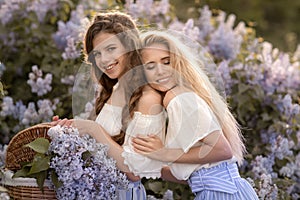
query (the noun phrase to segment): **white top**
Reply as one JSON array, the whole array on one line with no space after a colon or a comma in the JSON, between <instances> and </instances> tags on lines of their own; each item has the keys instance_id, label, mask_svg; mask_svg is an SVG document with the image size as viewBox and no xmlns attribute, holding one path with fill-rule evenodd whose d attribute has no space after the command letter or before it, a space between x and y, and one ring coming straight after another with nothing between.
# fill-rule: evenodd
<instances>
[{"instance_id":1,"label":"white top","mask_svg":"<svg viewBox=\"0 0 300 200\"><path fill-rule=\"evenodd\" d=\"M105 103L102 109L98 115L95 121L103 127L106 131L106 132L112 136L119 135L122 127L122 107L116 106L106 103Z\"/></svg>"},{"instance_id":2,"label":"white top","mask_svg":"<svg viewBox=\"0 0 300 200\"><path fill-rule=\"evenodd\" d=\"M148 134L156 135L161 139L164 144L165 139L165 135L166 117L165 111L164 111L156 115L145 115L139 112L135 112L132 120L129 124L126 132L125 141L123 145L124 151L122 154L125 160L124 163L127 164L131 172L138 176L142 177L151 178L157 178L161 177L161 168L167 164L160 161L153 160L145 156L139 154L134 151L131 143L132 137L139 135L150 135Z\"/></svg>"},{"instance_id":3,"label":"white top","mask_svg":"<svg viewBox=\"0 0 300 200\"><path fill-rule=\"evenodd\" d=\"M168 114L169 120L165 145L168 148L180 148L186 153L192 147L200 140L204 138L211 133L217 130L222 130L215 116L206 102L195 93L193 92L186 92L178 95L173 98L169 103L166 109ZM204 164L205 165L197 164L191 164L173 163L169 165L172 173L177 179L182 180L187 180L193 171L203 167L210 167L218 163Z\"/></svg>"}]
</instances>

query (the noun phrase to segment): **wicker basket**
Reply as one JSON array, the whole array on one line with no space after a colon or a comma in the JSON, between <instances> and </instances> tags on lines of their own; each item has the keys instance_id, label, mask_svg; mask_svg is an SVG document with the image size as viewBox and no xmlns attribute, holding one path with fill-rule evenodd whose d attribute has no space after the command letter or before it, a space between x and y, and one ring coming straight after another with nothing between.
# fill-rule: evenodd
<instances>
[{"instance_id":1,"label":"wicker basket","mask_svg":"<svg viewBox=\"0 0 300 200\"><path fill-rule=\"evenodd\" d=\"M38 200L42 199L53 200L55 199L56 200L55 193L55 192L47 187L44 187L44 193L40 193L42 192L36 187L15 186L6 186L7 190L8 189L10 196L14 199L19 199L26 200L33 199Z\"/></svg>"},{"instance_id":2,"label":"wicker basket","mask_svg":"<svg viewBox=\"0 0 300 200\"><path fill-rule=\"evenodd\" d=\"M15 171L21 169L21 163L24 162L28 162L32 161L35 154L34 150L33 150L28 147L23 146L35 140L36 138L41 137L46 138L50 140L49 136L47 134L48 129L51 127L49 123L42 123L44 124L40 124L33 126L21 131L14 136L9 143L7 149L6 161L6 165L5 167L10 170Z\"/></svg>"},{"instance_id":3,"label":"wicker basket","mask_svg":"<svg viewBox=\"0 0 300 200\"><path fill-rule=\"evenodd\" d=\"M21 131L14 136L9 143L7 149L5 170L10 170L8 171L14 172L21 169L21 162L31 162L35 154L33 150L28 147L23 146L31 142L40 137L50 139L47 133L48 129L52 126L48 123L44 123L33 126ZM36 184L35 179L32 180L35 182L29 181L28 187L25 183L18 183L18 180L24 180L21 178L13 179L8 178L4 179L2 181L3 186L8 189L8 193L12 199L21 199L25 200L34 199L43 199L56 200L55 191L44 185L44 192L41 191ZM11 179L15 184L10 184ZM23 178L26 180L29 178Z\"/></svg>"}]
</instances>

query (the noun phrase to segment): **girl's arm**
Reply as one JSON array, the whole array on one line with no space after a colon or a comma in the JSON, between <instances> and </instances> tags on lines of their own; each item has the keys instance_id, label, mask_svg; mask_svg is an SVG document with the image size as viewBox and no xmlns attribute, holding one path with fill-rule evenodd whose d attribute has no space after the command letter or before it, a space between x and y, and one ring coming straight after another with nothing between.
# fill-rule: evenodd
<instances>
[{"instance_id":1,"label":"girl's arm","mask_svg":"<svg viewBox=\"0 0 300 200\"><path fill-rule=\"evenodd\" d=\"M127 165L124 164L124 159L122 156L123 148L111 138L111 137L100 124L96 123L95 121L87 120L74 119L72 123L72 125L78 129L79 133L84 134L88 134L94 138L97 142L108 145L109 149L108 147L107 155L115 160L116 160L116 165L118 169L125 173L126 173L127 177L132 181L136 181L140 180L140 177L136 176L132 173L130 171Z\"/></svg>"},{"instance_id":2,"label":"girl's arm","mask_svg":"<svg viewBox=\"0 0 300 200\"><path fill-rule=\"evenodd\" d=\"M88 134L92 136L97 142L108 145L109 146L108 151L108 156L116 160L116 165L118 169L125 173L128 178L132 181L136 181L140 180L140 177L136 176L132 173L129 171L128 167L124 163L124 159L121 155L123 148L111 138L109 134L104 130L102 126L94 121L89 120L59 119L59 117L58 116L54 116L52 121L51 124L53 126L58 125L63 126L67 126L74 125L77 129L78 127L79 132L83 134Z\"/></svg>"},{"instance_id":3,"label":"girl's arm","mask_svg":"<svg viewBox=\"0 0 300 200\"><path fill-rule=\"evenodd\" d=\"M93 121L89 120L74 120L74 126L78 128L79 133L86 133L95 138L97 142L108 145L109 147L108 151L108 155L116 160L117 168L126 173L129 179L133 180L140 179L138 176L134 176L130 171L128 167L124 162L124 158L122 155L123 151L123 147L114 141L101 125ZM143 91L143 95L139 100L137 107L137 111L141 112L143 114L151 115L155 115L161 112L162 108L161 104L162 98L159 93L158 93L149 87L145 87Z\"/></svg>"},{"instance_id":4,"label":"girl's arm","mask_svg":"<svg viewBox=\"0 0 300 200\"><path fill-rule=\"evenodd\" d=\"M215 131L210 134L200 141L201 145L196 147L192 147L189 151L185 153L182 149L176 149L166 148L158 137L154 136L146 136L134 138L132 144L136 152L146 156L150 158L166 162L186 163L197 164L203 164L221 161L229 159L233 156L230 145L224 135L219 131Z\"/></svg>"},{"instance_id":5,"label":"girl's arm","mask_svg":"<svg viewBox=\"0 0 300 200\"><path fill-rule=\"evenodd\" d=\"M162 168L161 173L162 176L160 177L164 180L169 181L181 184L188 184L187 181L183 180L179 180L175 177L173 175L171 172L170 168L167 166L166 166Z\"/></svg>"}]
</instances>

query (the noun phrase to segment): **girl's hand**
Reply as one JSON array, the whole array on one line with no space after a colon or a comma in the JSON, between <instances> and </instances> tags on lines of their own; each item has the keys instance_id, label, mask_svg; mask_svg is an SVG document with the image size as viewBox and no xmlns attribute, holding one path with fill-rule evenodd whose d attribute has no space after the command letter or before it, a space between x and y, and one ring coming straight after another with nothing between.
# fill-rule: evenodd
<instances>
[{"instance_id":1,"label":"girl's hand","mask_svg":"<svg viewBox=\"0 0 300 200\"><path fill-rule=\"evenodd\" d=\"M166 150L161 140L158 136L154 135L150 135L148 136L137 136L137 137L132 139L132 145L134 149L134 151L138 153L148 157L152 159L158 160L162 160L162 158L161 158L164 154Z\"/></svg>"},{"instance_id":2,"label":"girl's hand","mask_svg":"<svg viewBox=\"0 0 300 200\"><path fill-rule=\"evenodd\" d=\"M53 116L52 118L52 122L49 124L52 126L60 125L61 126L71 126L71 125L73 121L71 118L71 120L66 118L62 119L58 118L60 117L56 115L57 116Z\"/></svg>"}]
</instances>

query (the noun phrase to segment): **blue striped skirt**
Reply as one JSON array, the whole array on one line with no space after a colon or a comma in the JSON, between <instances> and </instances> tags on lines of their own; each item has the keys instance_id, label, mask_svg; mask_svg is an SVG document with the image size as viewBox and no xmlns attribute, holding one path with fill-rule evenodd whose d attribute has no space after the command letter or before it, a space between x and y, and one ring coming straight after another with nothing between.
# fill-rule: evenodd
<instances>
[{"instance_id":1,"label":"blue striped skirt","mask_svg":"<svg viewBox=\"0 0 300 200\"><path fill-rule=\"evenodd\" d=\"M138 181L134 182L130 182L129 184L129 188L127 189L117 189L116 193L117 197L116 200L146 200L146 191L141 181Z\"/></svg>"},{"instance_id":2,"label":"blue striped skirt","mask_svg":"<svg viewBox=\"0 0 300 200\"><path fill-rule=\"evenodd\" d=\"M196 195L195 200L254 200L258 200L258 196L248 181L240 177L239 171L236 163L229 163L225 162L210 168L202 168L197 171L193 172L188 180L189 185L193 193Z\"/></svg>"}]
</instances>

